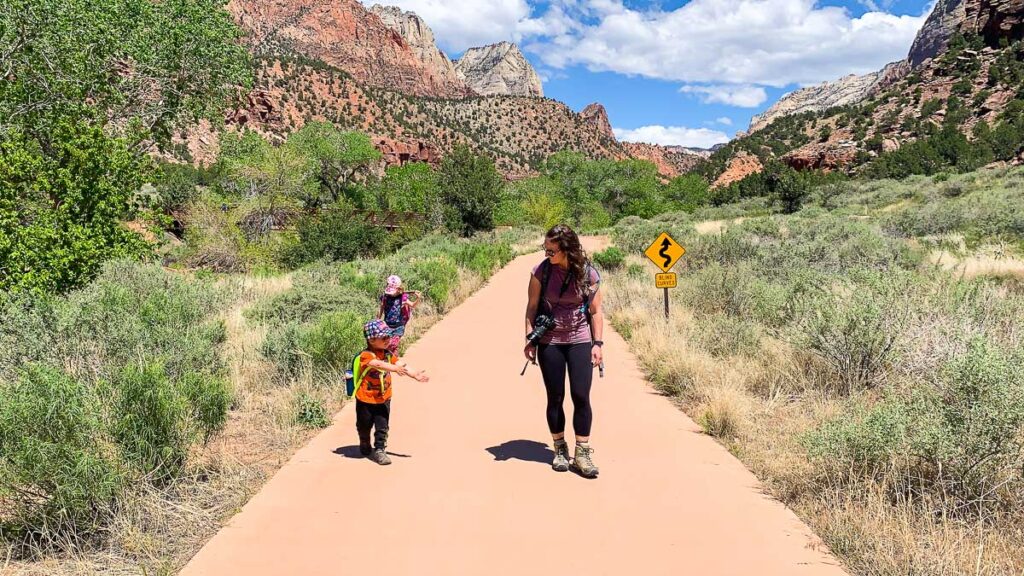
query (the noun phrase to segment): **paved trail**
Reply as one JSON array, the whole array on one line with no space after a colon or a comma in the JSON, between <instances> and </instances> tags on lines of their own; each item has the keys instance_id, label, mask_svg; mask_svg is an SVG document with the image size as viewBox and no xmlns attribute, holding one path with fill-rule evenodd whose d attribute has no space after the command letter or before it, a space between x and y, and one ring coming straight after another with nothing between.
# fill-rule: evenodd
<instances>
[{"instance_id":1,"label":"paved trail","mask_svg":"<svg viewBox=\"0 0 1024 576\"><path fill-rule=\"evenodd\" d=\"M606 378L595 380L593 446L602 477L592 481L552 470L544 414L545 398L537 366L520 378L523 315L528 274L540 255L516 259L481 290L428 332L407 355L411 367L426 367L433 379L428 385L396 377L390 444L394 465L385 468L357 457L353 406L347 406L327 429L296 454L225 528L200 551L183 571L183 575L463 575L596 574L625 575L844 575L837 561L822 550L819 540L784 506L763 495L751 473L677 409L647 386L625 342L610 330L606 331Z\"/></svg>"}]
</instances>

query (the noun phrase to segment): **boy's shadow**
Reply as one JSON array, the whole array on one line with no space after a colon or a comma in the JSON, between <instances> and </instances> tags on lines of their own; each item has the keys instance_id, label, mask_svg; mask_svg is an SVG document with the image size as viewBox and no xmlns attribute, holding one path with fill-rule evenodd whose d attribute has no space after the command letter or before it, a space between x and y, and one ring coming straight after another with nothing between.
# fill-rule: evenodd
<instances>
[{"instance_id":1,"label":"boy's shadow","mask_svg":"<svg viewBox=\"0 0 1024 576\"><path fill-rule=\"evenodd\" d=\"M351 445L349 446L339 447L334 450L333 453L352 459L362 459L367 458L361 454L358 445ZM387 454L394 457L403 458L411 458L411 455L403 454L387 451Z\"/></svg>"},{"instance_id":2,"label":"boy's shadow","mask_svg":"<svg viewBox=\"0 0 1024 576\"><path fill-rule=\"evenodd\" d=\"M554 456L554 454L548 445L539 442L528 440L512 440L496 446L485 449L494 457L495 461L505 461L513 459L530 462L546 464L550 464Z\"/></svg>"}]
</instances>

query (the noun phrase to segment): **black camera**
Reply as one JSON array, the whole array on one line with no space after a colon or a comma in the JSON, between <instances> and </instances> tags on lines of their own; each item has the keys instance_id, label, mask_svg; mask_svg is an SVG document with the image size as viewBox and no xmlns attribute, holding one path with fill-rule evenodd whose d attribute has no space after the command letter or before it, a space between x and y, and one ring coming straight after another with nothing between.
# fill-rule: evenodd
<instances>
[{"instance_id":1,"label":"black camera","mask_svg":"<svg viewBox=\"0 0 1024 576\"><path fill-rule=\"evenodd\" d=\"M538 345L548 331L555 326L556 323L554 319L546 315L537 315L534 321L534 327L530 334L527 335L527 339L529 343L535 346Z\"/></svg>"}]
</instances>

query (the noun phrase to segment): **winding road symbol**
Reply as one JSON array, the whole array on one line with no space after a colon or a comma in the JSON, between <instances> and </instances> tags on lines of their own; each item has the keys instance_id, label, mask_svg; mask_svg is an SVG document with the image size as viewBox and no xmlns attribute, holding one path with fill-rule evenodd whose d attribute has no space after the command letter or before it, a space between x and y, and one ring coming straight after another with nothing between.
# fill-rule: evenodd
<instances>
[{"instance_id":1,"label":"winding road symbol","mask_svg":"<svg viewBox=\"0 0 1024 576\"><path fill-rule=\"evenodd\" d=\"M662 233L645 251L645 255L663 271L667 273L679 260L685 253L685 249L680 245L666 233Z\"/></svg>"}]
</instances>

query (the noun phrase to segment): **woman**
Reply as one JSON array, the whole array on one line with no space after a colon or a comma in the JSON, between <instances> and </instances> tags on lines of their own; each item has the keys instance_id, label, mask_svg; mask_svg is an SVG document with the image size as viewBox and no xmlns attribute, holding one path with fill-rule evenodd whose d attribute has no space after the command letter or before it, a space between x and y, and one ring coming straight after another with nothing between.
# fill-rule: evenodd
<instances>
[{"instance_id":1,"label":"woman","mask_svg":"<svg viewBox=\"0 0 1024 576\"><path fill-rule=\"evenodd\" d=\"M566 372L569 377L569 388L574 410L573 425L576 441L575 455L571 467L585 478L596 478L599 469L594 465L589 440L592 422L590 395L594 367L602 363L603 316L599 288L600 277L590 264L576 233L569 226L557 225L546 234L544 245L546 260L535 268L529 283L526 316L526 333L531 334L538 313L546 314L555 320L555 326L548 331L536 347L529 343L523 351L528 361L539 362L547 394L547 422L553 438L555 455L552 464L554 470L562 472L570 469L568 446L565 437L566 416L563 408Z\"/></svg>"}]
</instances>

